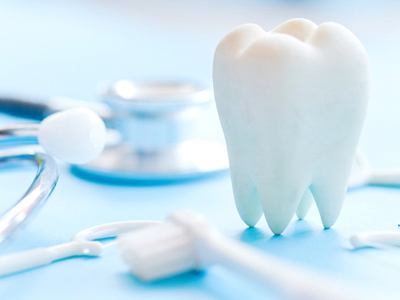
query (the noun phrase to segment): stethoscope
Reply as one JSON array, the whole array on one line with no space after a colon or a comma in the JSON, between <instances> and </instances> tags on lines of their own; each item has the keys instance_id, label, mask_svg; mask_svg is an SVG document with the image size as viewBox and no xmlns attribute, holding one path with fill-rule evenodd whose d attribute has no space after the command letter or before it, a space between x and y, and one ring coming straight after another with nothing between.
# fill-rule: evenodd
<instances>
[{"instance_id":1,"label":"stethoscope","mask_svg":"<svg viewBox=\"0 0 400 300\"><path fill-rule=\"evenodd\" d=\"M16 98L0 97L0 111L16 116L40 120L52 113L73 106L88 106L99 114L106 123L108 130L108 142L102 154L96 159L87 164L77 165L72 166L73 173L85 178L119 183L143 181L149 182L174 181L202 177L224 171L228 169L228 159L224 143L199 135L204 115L212 106L212 96L209 90L197 84L190 82L134 82L126 80L120 80L106 86L101 93L102 102L89 102L75 101L65 98L56 98L46 103Z\"/></svg>"},{"instance_id":2,"label":"stethoscope","mask_svg":"<svg viewBox=\"0 0 400 300\"><path fill-rule=\"evenodd\" d=\"M106 130L104 122L96 113L86 108L74 108L56 113L47 117L39 124L24 123L0 128L0 148L0 165L26 162L33 163L37 169L36 174L31 184L21 198L4 213L0 217L0 243L7 239L33 215L45 202L51 194L58 181L59 174L56 160L77 164L85 163L97 157L103 150L106 139Z\"/></svg>"}]
</instances>

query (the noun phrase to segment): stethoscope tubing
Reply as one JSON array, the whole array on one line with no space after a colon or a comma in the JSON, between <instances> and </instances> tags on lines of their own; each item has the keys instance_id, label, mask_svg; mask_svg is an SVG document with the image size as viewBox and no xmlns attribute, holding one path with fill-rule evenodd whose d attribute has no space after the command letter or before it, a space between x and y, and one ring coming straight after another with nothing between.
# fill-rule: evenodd
<instances>
[{"instance_id":1,"label":"stethoscope tubing","mask_svg":"<svg viewBox=\"0 0 400 300\"><path fill-rule=\"evenodd\" d=\"M41 151L32 147L28 147L18 146L19 147L7 148L0 150L0 167L7 164L12 163L30 162L37 166L36 174L31 184L20 199L16 203L0 216L0 244L11 235L23 224L32 217L37 210L43 205L51 194L58 181L59 175L56 161L52 157ZM13 139L29 141L34 140L34 133L37 125L27 124L2 128L0 130L0 146L4 146L10 143Z\"/></svg>"}]
</instances>

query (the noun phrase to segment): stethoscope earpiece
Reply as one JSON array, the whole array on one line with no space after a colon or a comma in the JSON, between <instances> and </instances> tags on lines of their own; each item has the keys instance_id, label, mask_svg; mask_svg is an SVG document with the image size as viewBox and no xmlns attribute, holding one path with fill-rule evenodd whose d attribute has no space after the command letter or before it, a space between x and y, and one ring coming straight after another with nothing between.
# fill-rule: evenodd
<instances>
[{"instance_id":1,"label":"stethoscope earpiece","mask_svg":"<svg viewBox=\"0 0 400 300\"><path fill-rule=\"evenodd\" d=\"M99 156L104 148L106 140L106 128L104 122L98 115L88 108L72 108L67 110L55 113L45 118L41 123L38 129L38 141L45 151L54 157L65 162L75 164L80 164L87 163Z\"/></svg>"},{"instance_id":2,"label":"stethoscope earpiece","mask_svg":"<svg viewBox=\"0 0 400 300\"><path fill-rule=\"evenodd\" d=\"M12 145L11 149L0 150L0 164L18 161L29 161L34 163L37 167L36 175L28 189L18 201L13 206L0 216L0 244L31 217L34 213L50 196L58 180L58 170L55 158L70 163L85 163L97 157L103 150L106 138L106 129L103 121L97 114L86 108L73 108L64 111L58 112L45 118L40 124L21 124L0 129L0 143L3 147ZM37 144L41 145L45 153L37 148L26 148L26 144Z\"/></svg>"}]
</instances>

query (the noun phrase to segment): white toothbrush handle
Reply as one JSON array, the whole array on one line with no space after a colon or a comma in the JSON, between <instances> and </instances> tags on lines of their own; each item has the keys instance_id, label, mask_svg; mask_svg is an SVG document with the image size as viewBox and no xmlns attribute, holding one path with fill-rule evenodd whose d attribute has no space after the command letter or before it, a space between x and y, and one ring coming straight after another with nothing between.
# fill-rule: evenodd
<instances>
[{"instance_id":1,"label":"white toothbrush handle","mask_svg":"<svg viewBox=\"0 0 400 300\"><path fill-rule=\"evenodd\" d=\"M387 246L391 246L400 247L400 231L377 231L375 232L370 232L357 234L353 235L350 239L350 243L356 248L364 247Z\"/></svg>"},{"instance_id":2,"label":"white toothbrush handle","mask_svg":"<svg viewBox=\"0 0 400 300\"><path fill-rule=\"evenodd\" d=\"M400 169L398 169L392 168L394 169L390 169L374 170L372 171L369 178L369 184L386 185L400 185Z\"/></svg>"},{"instance_id":3,"label":"white toothbrush handle","mask_svg":"<svg viewBox=\"0 0 400 300\"><path fill-rule=\"evenodd\" d=\"M96 256L100 254L101 248L101 244L97 242L76 241L45 248L39 248L8 255L0 256L0 276L3 276L22 271L49 264L57 260L78 255L85 255Z\"/></svg>"},{"instance_id":4,"label":"white toothbrush handle","mask_svg":"<svg viewBox=\"0 0 400 300\"><path fill-rule=\"evenodd\" d=\"M31 250L14 254L7 255L0 257L0 276L2 276L18 272L51 263L54 259L54 255L52 251L51 251L46 248L39 248Z\"/></svg>"},{"instance_id":5,"label":"white toothbrush handle","mask_svg":"<svg viewBox=\"0 0 400 300\"><path fill-rule=\"evenodd\" d=\"M352 300L357 299L348 291L331 280L325 279L319 274L283 261L279 259L254 250L247 246L219 235L214 240L207 244L210 248L206 249L212 252L210 255L204 251L205 258L210 257L216 258L216 262L223 265L228 268L232 269L243 276L251 278L260 282L264 285L277 289L290 299L303 300Z\"/></svg>"}]
</instances>

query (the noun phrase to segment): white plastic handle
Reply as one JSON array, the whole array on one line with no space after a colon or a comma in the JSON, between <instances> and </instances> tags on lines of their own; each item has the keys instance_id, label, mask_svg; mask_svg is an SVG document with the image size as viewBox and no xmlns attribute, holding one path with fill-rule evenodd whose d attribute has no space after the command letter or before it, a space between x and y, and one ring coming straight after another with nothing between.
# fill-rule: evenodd
<instances>
[{"instance_id":1,"label":"white plastic handle","mask_svg":"<svg viewBox=\"0 0 400 300\"><path fill-rule=\"evenodd\" d=\"M400 168L375 169L371 167L366 156L362 152L358 151L354 162L352 174L349 180L349 187L353 187L360 186L368 184L385 185L400 185Z\"/></svg>"},{"instance_id":2,"label":"white plastic handle","mask_svg":"<svg viewBox=\"0 0 400 300\"><path fill-rule=\"evenodd\" d=\"M353 300L358 299L353 291L342 285L317 273L315 273L305 268L300 267L264 253L260 253L247 246L233 240L219 236L214 240L208 250L213 252L211 255L216 261L244 276L257 281L264 285L280 291L289 299L304 300Z\"/></svg>"},{"instance_id":3,"label":"white plastic handle","mask_svg":"<svg viewBox=\"0 0 400 300\"><path fill-rule=\"evenodd\" d=\"M94 240L114 237L123 233L158 224L161 222L158 221L123 221L98 225L81 231L76 235L73 241L45 248L38 248L2 256L0 256L0 276L3 276L23 271L37 267L46 265L58 260L75 256L100 256L107 245ZM110 242L107 246L113 245Z\"/></svg>"},{"instance_id":4,"label":"white plastic handle","mask_svg":"<svg viewBox=\"0 0 400 300\"><path fill-rule=\"evenodd\" d=\"M71 241L73 242L66 243L51 247L45 248L38 248L30 250L2 256L0 258L0 276L3 276L19 272L37 267L46 265L58 260L74 256L99 256L102 251L102 246L100 242L86 241Z\"/></svg>"},{"instance_id":5,"label":"white plastic handle","mask_svg":"<svg viewBox=\"0 0 400 300\"><path fill-rule=\"evenodd\" d=\"M196 252L198 263L203 267L214 263L221 264L226 267L245 277L259 282L264 286L270 287L282 292L286 299L307 300L348 300L363 299L363 298L355 296L355 292L338 282L321 274L285 261L279 258L258 251L242 243L223 236L219 231L209 225L202 216L188 212L179 212L168 217L171 221L185 228L188 232L188 236L194 240L192 247L197 247Z\"/></svg>"},{"instance_id":6,"label":"white plastic handle","mask_svg":"<svg viewBox=\"0 0 400 300\"><path fill-rule=\"evenodd\" d=\"M391 168L393 169L372 170L370 177L368 181L369 184L385 185L400 185L400 169L396 168Z\"/></svg>"},{"instance_id":7,"label":"white plastic handle","mask_svg":"<svg viewBox=\"0 0 400 300\"><path fill-rule=\"evenodd\" d=\"M371 232L356 234L350 238L350 242L354 248L373 247L382 247L389 246L400 247L400 231L377 231L375 232Z\"/></svg>"}]
</instances>

